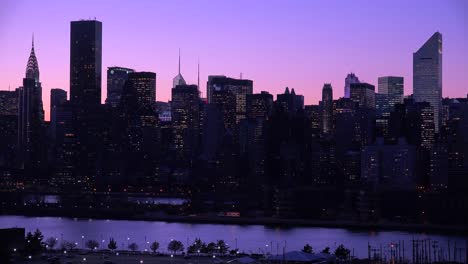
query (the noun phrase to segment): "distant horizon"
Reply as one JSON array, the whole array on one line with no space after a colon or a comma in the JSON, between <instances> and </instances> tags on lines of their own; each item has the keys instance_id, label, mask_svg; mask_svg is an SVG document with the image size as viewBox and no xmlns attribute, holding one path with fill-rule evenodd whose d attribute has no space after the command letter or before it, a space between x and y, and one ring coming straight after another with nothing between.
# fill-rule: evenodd
<instances>
[{"instance_id":1,"label":"distant horizon","mask_svg":"<svg viewBox=\"0 0 468 264\"><path fill-rule=\"evenodd\" d=\"M71 2L49 1L7 1L0 4L0 73L0 90L13 90L22 85L31 45L31 37L34 32L36 54L38 61L43 92L44 110L49 121L50 90L54 88L65 89L69 93L70 22L90 15L103 23L102 103L106 100L107 68L113 66L131 68L137 71L148 71L157 73L156 100L167 102L171 98L172 78L177 74L178 50L181 49L182 61L181 73L189 84L197 84L197 64L200 59L200 92L206 98L206 83L209 75L219 75L254 80L254 94L264 90L274 95L284 92L285 87L294 88L296 93L304 95L306 104L317 104L321 97L321 91L324 83L332 83L334 100L343 96L344 80L348 73L354 72L360 80L377 86L377 78L385 76L400 76L405 78L405 96L412 93L412 56L437 30L443 35L443 97L466 97L468 92L468 60L468 37L466 12L468 5L465 1L438 2L416 1L391 1L380 3L362 1L352 2L321 2L294 1L286 3L274 0L267 5L243 1L217 3L205 1L195 3L179 1L167 2L140 1L138 5L117 5L110 11L109 6L114 7L115 2L105 1L96 2L90 1ZM55 16L43 16L47 12L54 12Z\"/></svg>"}]
</instances>

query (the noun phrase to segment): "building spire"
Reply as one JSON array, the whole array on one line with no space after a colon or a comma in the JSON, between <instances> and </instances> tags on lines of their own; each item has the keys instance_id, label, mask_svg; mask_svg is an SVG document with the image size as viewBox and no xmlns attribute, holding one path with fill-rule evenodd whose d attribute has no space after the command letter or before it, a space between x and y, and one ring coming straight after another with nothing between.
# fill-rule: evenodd
<instances>
[{"instance_id":1,"label":"building spire","mask_svg":"<svg viewBox=\"0 0 468 264\"><path fill-rule=\"evenodd\" d=\"M181 60L180 49L179 47L179 51L178 64L178 74L180 74L181 70L180 71L181 65Z\"/></svg>"},{"instance_id":2,"label":"building spire","mask_svg":"<svg viewBox=\"0 0 468 264\"><path fill-rule=\"evenodd\" d=\"M34 49L34 34L33 32L32 39L32 46L29 58L27 63L26 74L26 78L33 79L37 82L39 81L39 69L37 60Z\"/></svg>"},{"instance_id":3,"label":"building spire","mask_svg":"<svg viewBox=\"0 0 468 264\"><path fill-rule=\"evenodd\" d=\"M198 58L198 62L197 75L197 86L199 90L200 88L200 62Z\"/></svg>"}]
</instances>

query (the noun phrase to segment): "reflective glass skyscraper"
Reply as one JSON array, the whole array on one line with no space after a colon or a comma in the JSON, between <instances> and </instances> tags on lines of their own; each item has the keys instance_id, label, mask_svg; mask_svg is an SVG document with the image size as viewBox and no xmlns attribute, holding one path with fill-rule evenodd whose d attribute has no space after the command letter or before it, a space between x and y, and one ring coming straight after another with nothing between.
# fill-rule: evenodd
<instances>
[{"instance_id":1,"label":"reflective glass skyscraper","mask_svg":"<svg viewBox=\"0 0 468 264\"><path fill-rule=\"evenodd\" d=\"M438 132L440 123L442 92L442 36L439 32L435 32L418 51L413 54L413 94L416 102L427 102L431 104L434 112L434 117L435 131Z\"/></svg>"}]
</instances>

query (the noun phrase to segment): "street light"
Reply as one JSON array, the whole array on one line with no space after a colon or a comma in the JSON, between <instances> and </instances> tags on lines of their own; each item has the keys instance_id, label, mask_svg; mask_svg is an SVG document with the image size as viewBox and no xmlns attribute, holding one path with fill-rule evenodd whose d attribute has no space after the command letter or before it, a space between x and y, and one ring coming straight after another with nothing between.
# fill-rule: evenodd
<instances>
[{"instance_id":1,"label":"street light","mask_svg":"<svg viewBox=\"0 0 468 264\"><path fill-rule=\"evenodd\" d=\"M83 259L84 263L86 261L86 257L84 257Z\"/></svg>"}]
</instances>

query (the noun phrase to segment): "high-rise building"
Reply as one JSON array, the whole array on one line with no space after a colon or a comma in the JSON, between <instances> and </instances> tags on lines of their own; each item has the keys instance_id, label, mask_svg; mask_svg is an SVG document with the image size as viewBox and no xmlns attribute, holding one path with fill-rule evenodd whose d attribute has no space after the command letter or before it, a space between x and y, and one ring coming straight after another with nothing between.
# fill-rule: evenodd
<instances>
[{"instance_id":1,"label":"high-rise building","mask_svg":"<svg viewBox=\"0 0 468 264\"><path fill-rule=\"evenodd\" d=\"M236 142L238 138L239 126L241 120L246 118L247 106L247 95L253 94L253 82L250 80L229 78L225 76L208 76L207 89L208 103L217 105L218 109L222 115L224 126L233 137Z\"/></svg>"},{"instance_id":2,"label":"high-rise building","mask_svg":"<svg viewBox=\"0 0 468 264\"><path fill-rule=\"evenodd\" d=\"M186 85L186 81L185 80L181 74L181 63L180 52L180 48L179 50L179 54L178 69L178 73L173 79L173 87L171 88L175 88L178 85Z\"/></svg>"},{"instance_id":3,"label":"high-rise building","mask_svg":"<svg viewBox=\"0 0 468 264\"><path fill-rule=\"evenodd\" d=\"M327 134L331 133L333 125L333 92L331 84L324 84L322 91L322 99L321 103L322 109L322 133Z\"/></svg>"},{"instance_id":4,"label":"high-rise building","mask_svg":"<svg viewBox=\"0 0 468 264\"><path fill-rule=\"evenodd\" d=\"M110 105L113 107L118 107L122 93L123 87L128 78L128 74L135 71L132 69L120 67L108 67L107 74L107 93L106 104Z\"/></svg>"},{"instance_id":5,"label":"high-rise building","mask_svg":"<svg viewBox=\"0 0 468 264\"><path fill-rule=\"evenodd\" d=\"M404 89L403 84L404 80L403 77L385 76L387 77L378 77L378 93L375 94L376 108L376 125L379 131L380 136L388 136L388 124L391 112L393 112L396 104L400 104L403 103L403 95Z\"/></svg>"},{"instance_id":6,"label":"high-rise building","mask_svg":"<svg viewBox=\"0 0 468 264\"><path fill-rule=\"evenodd\" d=\"M441 111L442 89L442 36L439 32L435 32L417 52L413 53L413 90L414 100L417 102L427 102L431 104L434 112L434 121L436 134L439 131Z\"/></svg>"},{"instance_id":7,"label":"high-rise building","mask_svg":"<svg viewBox=\"0 0 468 264\"><path fill-rule=\"evenodd\" d=\"M152 72L130 72L124 88L124 96L129 96L134 100L136 105L133 107L151 109L156 102L156 73Z\"/></svg>"},{"instance_id":8,"label":"high-rise building","mask_svg":"<svg viewBox=\"0 0 468 264\"><path fill-rule=\"evenodd\" d=\"M58 123L57 120L57 113L60 106L64 104L67 100L67 93L66 91L61 89L55 88L56 89L51 89L50 100L50 125L52 137L55 142L56 136L56 131Z\"/></svg>"},{"instance_id":9,"label":"high-rise building","mask_svg":"<svg viewBox=\"0 0 468 264\"><path fill-rule=\"evenodd\" d=\"M290 92L289 87L286 87L285 92L282 94L278 94L277 96L276 105L280 106L286 112L291 115L293 115L304 108L304 99L303 95L297 95L293 87Z\"/></svg>"},{"instance_id":10,"label":"high-rise building","mask_svg":"<svg viewBox=\"0 0 468 264\"><path fill-rule=\"evenodd\" d=\"M355 83L359 83L360 82L358 77L353 73L349 73L345 79L344 96L346 98L350 98L351 93L350 92L351 84Z\"/></svg>"},{"instance_id":11,"label":"high-rise building","mask_svg":"<svg viewBox=\"0 0 468 264\"><path fill-rule=\"evenodd\" d=\"M42 88L39 79L39 69L34 47L34 40L33 40L31 52L28 61L26 71L26 75L23 81L23 86L19 88L19 103L18 126L18 149L19 167L24 168L33 169L45 166L44 153L45 155L44 140L44 113L42 99Z\"/></svg>"},{"instance_id":12,"label":"high-rise building","mask_svg":"<svg viewBox=\"0 0 468 264\"><path fill-rule=\"evenodd\" d=\"M258 118L262 118L266 120L269 118L272 113L273 107L273 96L269 93L265 91L263 91L259 94L253 94L247 95L247 117L253 119Z\"/></svg>"},{"instance_id":13,"label":"high-rise building","mask_svg":"<svg viewBox=\"0 0 468 264\"><path fill-rule=\"evenodd\" d=\"M101 82L102 60L102 23L95 20L71 21L70 42L70 101L72 109L72 121L73 137L69 137L76 142L69 144L77 146L75 151L73 151L75 164L74 178L83 185L84 188L93 188L99 173L96 162L99 150L99 146L102 142L102 120L99 119L101 111Z\"/></svg>"},{"instance_id":14,"label":"high-rise building","mask_svg":"<svg viewBox=\"0 0 468 264\"><path fill-rule=\"evenodd\" d=\"M193 157L198 147L199 140L199 134L200 124L199 120L200 114L200 101L198 89L197 85L177 85L172 91L171 111L173 132L173 142L176 150L180 157L189 158Z\"/></svg>"},{"instance_id":15,"label":"high-rise building","mask_svg":"<svg viewBox=\"0 0 468 264\"><path fill-rule=\"evenodd\" d=\"M17 140L18 124L18 97L19 89L12 91L0 91L0 167L13 167L15 163L15 159L16 157L15 153Z\"/></svg>"},{"instance_id":16,"label":"high-rise building","mask_svg":"<svg viewBox=\"0 0 468 264\"><path fill-rule=\"evenodd\" d=\"M102 22L94 20L71 21L70 50L70 99L73 104L81 108L85 108L89 105L99 105L101 102L101 78L102 56Z\"/></svg>"},{"instance_id":17,"label":"high-rise building","mask_svg":"<svg viewBox=\"0 0 468 264\"><path fill-rule=\"evenodd\" d=\"M375 107L375 86L367 83L352 83L350 87L350 96L351 100L357 104L361 108L365 108L374 109Z\"/></svg>"},{"instance_id":18,"label":"high-rise building","mask_svg":"<svg viewBox=\"0 0 468 264\"><path fill-rule=\"evenodd\" d=\"M386 95L385 106L386 110L383 115L388 117L393 110L395 105L403 103L404 83L404 77L387 76L385 77L378 77L378 93Z\"/></svg>"}]
</instances>

